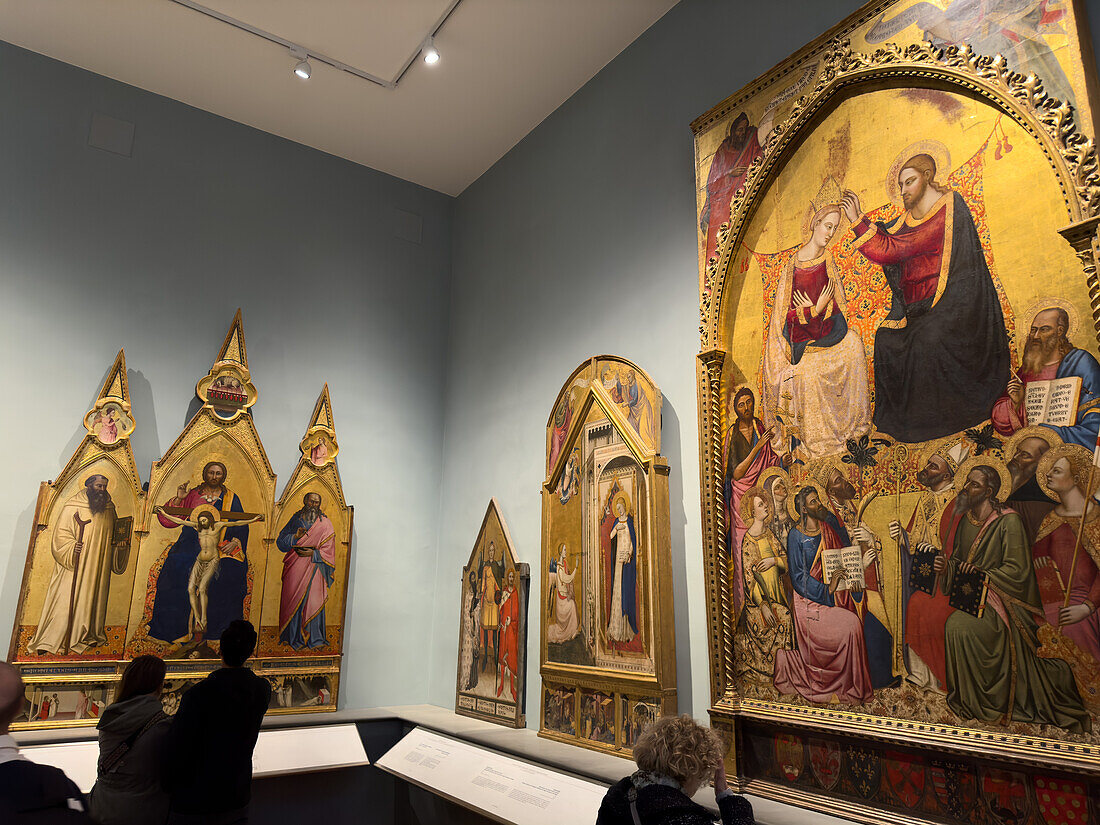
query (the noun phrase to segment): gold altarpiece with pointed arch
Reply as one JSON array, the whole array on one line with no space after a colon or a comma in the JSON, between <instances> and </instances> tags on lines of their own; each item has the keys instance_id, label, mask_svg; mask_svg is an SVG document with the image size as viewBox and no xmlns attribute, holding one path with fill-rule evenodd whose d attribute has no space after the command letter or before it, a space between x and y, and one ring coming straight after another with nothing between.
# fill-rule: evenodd
<instances>
[{"instance_id":1,"label":"gold altarpiece with pointed arch","mask_svg":"<svg viewBox=\"0 0 1100 825\"><path fill-rule=\"evenodd\" d=\"M1081 3L873 1L695 121L700 314L697 371L702 522L707 581L712 723L736 742L726 766L752 792L869 822L1042 823L1096 820L1100 759L1100 637L1088 588L1100 580L1088 530L1065 502L1086 497L1087 473L1061 487L1036 478L1040 455L1057 446L1041 473L1094 447L1098 431L1100 288L1096 266L1100 187L1094 139L1095 69ZM835 545L852 547L852 566L839 577L823 572ZM1047 399L1059 380L1068 393L1060 412Z\"/></svg>"},{"instance_id":2,"label":"gold altarpiece with pointed arch","mask_svg":"<svg viewBox=\"0 0 1100 825\"><path fill-rule=\"evenodd\" d=\"M353 510L346 502L336 460L339 448L328 384L324 385L298 448L300 460L278 499L277 480L250 412L259 395L249 370L242 317L239 309L211 368L195 385L200 406L163 457L153 463L147 484L141 484L129 442L141 415L132 410L124 355L120 351L93 406L82 418L87 434L56 481L41 484L9 657L20 669L27 684L27 706L15 727L34 728L92 725L109 702L127 660L147 652L164 658L168 666L163 703L172 713L185 689L219 666L218 637L231 620L243 618L255 624L260 639L249 665L273 684L271 713L335 711L339 687Z\"/></svg>"},{"instance_id":3,"label":"gold altarpiece with pointed arch","mask_svg":"<svg viewBox=\"0 0 1100 825\"><path fill-rule=\"evenodd\" d=\"M586 360L568 378L554 402L547 425L547 462L542 494L543 519L540 614L542 687L539 735L628 758L641 727L658 715L677 711L667 460L660 454L662 394L643 369L621 357L602 355Z\"/></svg>"}]
</instances>

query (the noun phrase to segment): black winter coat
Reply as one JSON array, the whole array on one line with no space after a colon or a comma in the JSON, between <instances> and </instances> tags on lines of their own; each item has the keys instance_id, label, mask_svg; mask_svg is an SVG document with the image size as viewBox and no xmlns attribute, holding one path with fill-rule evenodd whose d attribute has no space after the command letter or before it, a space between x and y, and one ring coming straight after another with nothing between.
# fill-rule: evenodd
<instances>
[{"instance_id":1,"label":"black winter coat","mask_svg":"<svg viewBox=\"0 0 1100 825\"><path fill-rule=\"evenodd\" d=\"M713 825L715 818L711 812L691 800L682 790L666 785L652 782L649 775L640 771L621 780L610 788L604 798L598 813L596 825L635 825L630 808L629 791L634 788L637 794L636 803L640 825ZM750 803L742 797L731 794L718 802L723 825L753 825L754 819Z\"/></svg>"}]
</instances>

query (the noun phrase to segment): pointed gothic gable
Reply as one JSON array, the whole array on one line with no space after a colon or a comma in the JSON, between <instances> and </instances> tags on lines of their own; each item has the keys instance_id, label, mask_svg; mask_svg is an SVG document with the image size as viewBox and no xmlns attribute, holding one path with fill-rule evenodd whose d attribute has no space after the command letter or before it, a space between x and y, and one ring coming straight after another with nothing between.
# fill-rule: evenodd
<instances>
[{"instance_id":1,"label":"pointed gothic gable","mask_svg":"<svg viewBox=\"0 0 1100 825\"><path fill-rule=\"evenodd\" d=\"M668 464L660 454L661 393L641 369L622 358L604 355L589 359L570 375L558 395L547 426L547 475L543 487L542 596L539 602L543 685L541 735L593 748L623 753L633 740L634 730L614 712L623 702L675 710L675 658L672 619L668 491Z\"/></svg>"},{"instance_id":2,"label":"pointed gothic gable","mask_svg":"<svg viewBox=\"0 0 1100 825\"><path fill-rule=\"evenodd\" d=\"M300 446L301 456L276 505L270 530L275 542L273 560L267 571L263 605L257 626L259 634L258 656L302 656L339 655L342 651L344 619L349 575L352 528L354 510L346 502L336 460L337 446L329 389L326 383L320 394ZM323 599L316 592L303 595L304 573L313 571L295 557L296 534L301 524L299 515L306 506L306 498L319 496L321 516L331 525L331 539L326 528L320 540L324 565L319 574L326 579ZM309 614L294 619L300 606Z\"/></svg>"},{"instance_id":3,"label":"pointed gothic gable","mask_svg":"<svg viewBox=\"0 0 1100 825\"><path fill-rule=\"evenodd\" d=\"M131 548L135 518L140 516L144 499L129 439L135 428L128 388L124 353L120 351L107 373L95 404L80 420L87 433L57 478L40 486L8 660L23 663L107 660L121 658L135 569ZM105 480L105 492L109 499L102 512L92 514L89 496L94 496L95 479ZM101 583L86 591L82 583L88 577ZM74 567L83 574L74 585L71 571ZM78 540L85 546L77 553L74 545ZM67 559L67 568L58 563L57 558Z\"/></svg>"},{"instance_id":4,"label":"pointed gothic gable","mask_svg":"<svg viewBox=\"0 0 1100 825\"><path fill-rule=\"evenodd\" d=\"M496 498L491 498L467 563L462 570L459 627L459 657L456 690L456 713L512 727L525 727L527 621L530 575L529 564L517 562L515 548Z\"/></svg>"}]
</instances>

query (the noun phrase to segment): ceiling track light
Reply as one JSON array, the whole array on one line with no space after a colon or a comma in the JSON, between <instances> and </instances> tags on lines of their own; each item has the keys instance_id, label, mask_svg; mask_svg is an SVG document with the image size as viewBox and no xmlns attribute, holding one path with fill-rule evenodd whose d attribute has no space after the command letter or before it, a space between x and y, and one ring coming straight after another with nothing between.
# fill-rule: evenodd
<instances>
[{"instance_id":1,"label":"ceiling track light","mask_svg":"<svg viewBox=\"0 0 1100 825\"><path fill-rule=\"evenodd\" d=\"M395 89L416 59L419 54L427 65L439 63L440 55L434 44L434 36L442 29L462 0L450 0L440 16L429 30L424 41L414 49L400 69L392 79L383 78L316 51L308 51L303 47L278 35L204 5L196 0L168 0L174 3L262 39L290 50L290 54L297 61L292 72L301 79L309 79L311 72L310 59L388 89Z\"/></svg>"},{"instance_id":2,"label":"ceiling track light","mask_svg":"<svg viewBox=\"0 0 1100 825\"><path fill-rule=\"evenodd\" d=\"M292 58L296 58L298 61L293 69L293 73L298 77L304 80L308 80L311 75L311 67L308 59L309 57L308 53L293 47L290 52Z\"/></svg>"},{"instance_id":3,"label":"ceiling track light","mask_svg":"<svg viewBox=\"0 0 1100 825\"><path fill-rule=\"evenodd\" d=\"M438 63L440 59L440 55L434 44L434 37L429 36L425 41L422 48L423 59L426 64L431 65Z\"/></svg>"}]
</instances>

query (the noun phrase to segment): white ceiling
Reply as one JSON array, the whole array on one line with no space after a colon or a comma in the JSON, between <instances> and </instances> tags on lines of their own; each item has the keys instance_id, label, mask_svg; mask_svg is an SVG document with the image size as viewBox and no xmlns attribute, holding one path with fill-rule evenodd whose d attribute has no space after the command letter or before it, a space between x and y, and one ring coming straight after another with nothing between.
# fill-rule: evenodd
<instances>
[{"instance_id":1,"label":"white ceiling","mask_svg":"<svg viewBox=\"0 0 1100 825\"><path fill-rule=\"evenodd\" d=\"M462 0L435 39L442 60L432 67L416 59L395 90L387 89L312 60L312 79L303 82L291 73L294 62L285 48L167 0L0 0L0 39L454 196L465 188L675 4L676 0ZM448 5L448 0L205 0L204 5L375 75L392 80Z\"/></svg>"}]
</instances>

